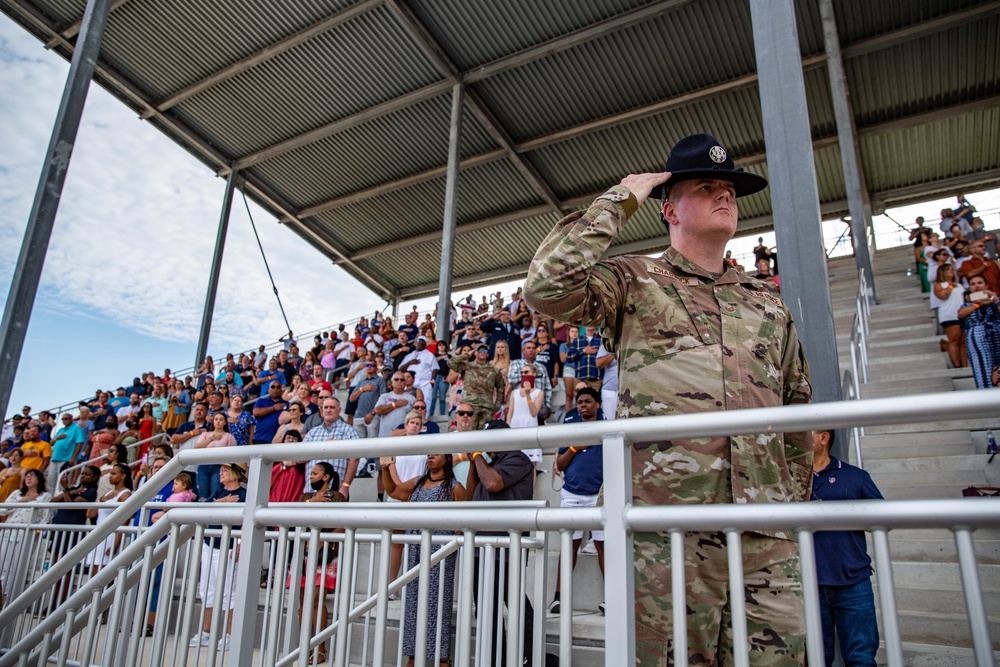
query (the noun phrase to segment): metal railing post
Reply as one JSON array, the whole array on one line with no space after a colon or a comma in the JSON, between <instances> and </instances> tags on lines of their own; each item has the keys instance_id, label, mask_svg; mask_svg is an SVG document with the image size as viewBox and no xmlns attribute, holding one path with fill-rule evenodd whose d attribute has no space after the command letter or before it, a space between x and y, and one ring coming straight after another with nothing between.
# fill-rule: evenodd
<instances>
[{"instance_id":1,"label":"metal railing post","mask_svg":"<svg viewBox=\"0 0 1000 667\"><path fill-rule=\"evenodd\" d=\"M271 482L271 465L258 456L250 459L250 467L239 549L239 558L236 571L238 585L232 611L234 615L229 660L230 667L239 667L252 664L259 592L258 586L251 583L258 581L260 575L265 541L265 527L256 525L255 516L257 509L267 506ZM224 588L224 582L219 582L220 588Z\"/></svg>"},{"instance_id":2,"label":"metal railing post","mask_svg":"<svg viewBox=\"0 0 1000 667\"><path fill-rule=\"evenodd\" d=\"M631 506L632 492L631 448L623 433L606 434L603 439L605 538L605 600L606 608L605 631L605 666L618 667L624 664L632 665L635 661L634 586L633 535L626 522L626 509Z\"/></svg>"}]
</instances>

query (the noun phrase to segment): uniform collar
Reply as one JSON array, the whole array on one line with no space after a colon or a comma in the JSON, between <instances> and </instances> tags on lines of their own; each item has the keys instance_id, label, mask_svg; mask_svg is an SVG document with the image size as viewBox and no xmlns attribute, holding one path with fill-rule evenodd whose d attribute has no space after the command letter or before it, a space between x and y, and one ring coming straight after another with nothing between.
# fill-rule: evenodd
<instances>
[{"instance_id":1,"label":"uniform collar","mask_svg":"<svg viewBox=\"0 0 1000 667\"><path fill-rule=\"evenodd\" d=\"M661 258L680 272L692 275L696 275L719 284L749 284L753 282L748 276L731 265L728 266L720 278L716 279L710 272L691 261L671 246L665 250Z\"/></svg>"}]
</instances>

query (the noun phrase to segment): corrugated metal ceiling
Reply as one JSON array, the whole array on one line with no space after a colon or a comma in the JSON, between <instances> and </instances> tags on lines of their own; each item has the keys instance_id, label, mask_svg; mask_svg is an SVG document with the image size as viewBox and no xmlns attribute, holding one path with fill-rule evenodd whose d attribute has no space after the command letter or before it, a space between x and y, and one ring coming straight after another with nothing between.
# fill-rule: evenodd
<instances>
[{"instance_id":1,"label":"corrugated metal ceiling","mask_svg":"<svg viewBox=\"0 0 1000 667\"><path fill-rule=\"evenodd\" d=\"M440 254L440 231L452 77L435 64L435 49L459 71L475 77L470 86L490 119L486 124L466 105L460 155L477 163L463 171L459 190L455 269L459 284L481 282L527 262L557 216L547 197L550 190L565 209L578 206L633 170L660 168L671 145L688 132L711 131L738 157L763 155L764 144L748 3L738 0L366 0L360 4L342 0L195 0L185 3L129 0L112 13L101 55L102 83L215 170L223 173L242 158L249 193L279 216L300 215L329 242L309 241L381 293L435 290ZM943 178L1000 179L1000 0L839 0L835 4L867 186L874 198L912 186L932 193ZM811 59L805 79L820 197L828 210L838 210L845 196L824 52L818 0L796 0L801 53ZM84 0L0 0L0 8L66 57L72 52L58 35L82 17ZM660 249L667 241L654 207L643 207L614 245ZM769 190L740 201L742 228L757 230L771 225ZM767 163L757 157L746 168L766 175ZM327 27L304 40L294 36L319 24ZM509 136L517 156L500 150Z\"/></svg>"}]
</instances>

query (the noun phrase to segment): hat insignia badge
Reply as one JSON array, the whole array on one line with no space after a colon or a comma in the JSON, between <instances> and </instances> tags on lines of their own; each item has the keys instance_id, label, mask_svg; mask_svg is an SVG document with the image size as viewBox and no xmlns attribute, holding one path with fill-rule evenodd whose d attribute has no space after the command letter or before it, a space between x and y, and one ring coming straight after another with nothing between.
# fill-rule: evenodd
<instances>
[{"instance_id":1,"label":"hat insignia badge","mask_svg":"<svg viewBox=\"0 0 1000 667\"><path fill-rule=\"evenodd\" d=\"M709 156L712 161L716 163L722 163L727 159L727 154L724 148L718 145L712 147L709 151Z\"/></svg>"}]
</instances>

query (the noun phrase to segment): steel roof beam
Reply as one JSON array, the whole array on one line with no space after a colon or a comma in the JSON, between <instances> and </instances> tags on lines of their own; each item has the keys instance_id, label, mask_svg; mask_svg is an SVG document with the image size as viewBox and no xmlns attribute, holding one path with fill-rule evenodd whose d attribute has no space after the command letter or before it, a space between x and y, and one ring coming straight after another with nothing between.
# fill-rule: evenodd
<instances>
[{"instance_id":1,"label":"steel roof beam","mask_svg":"<svg viewBox=\"0 0 1000 667\"><path fill-rule=\"evenodd\" d=\"M158 111L164 111L217 84L232 78L295 47L356 17L368 12L382 4L382 0L364 0L335 13L301 30L191 84L154 105Z\"/></svg>"},{"instance_id":2,"label":"steel roof beam","mask_svg":"<svg viewBox=\"0 0 1000 667\"><path fill-rule=\"evenodd\" d=\"M443 165L393 181L381 184L368 189L348 194L299 211L298 218L305 218L317 215L321 213L414 185L446 176L447 165ZM467 158L460 161L459 165L461 169L468 169L496 161L505 158L507 154L502 148Z\"/></svg>"},{"instance_id":3,"label":"steel roof beam","mask_svg":"<svg viewBox=\"0 0 1000 667\"><path fill-rule=\"evenodd\" d=\"M592 121L523 141L514 146L515 152L521 154L612 127L646 118L734 90L756 84L758 74L752 73L723 82ZM991 12L1000 11L1000 0L996 0L983 6L959 12L876 37L863 40L843 49L843 57L852 57L914 39L973 20ZM326 211L406 186L406 177L321 203L300 213L304 218L314 214L313 209L319 212ZM825 65L827 57L825 53L803 57L802 66L805 71ZM423 173L430 179L444 174L444 166ZM761 153L755 160L763 163L765 154ZM948 109L942 109L941 114L948 115ZM748 159L745 164L754 163Z\"/></svg>"},{"instance_id":4,"label":"steel roof beam","mask_svg":"<svg viewBox=\"0 0 1000 667\"><path fill-rule=\"evenodd\" d=\"M679 0L675 2L668 1L635 10L540 44L461 73L451 70L451 76L464 83L479 81L499 73L529 64L555 52L564 50L680 8L689 2ZM752 73L712 86L525 141L513 147L516 153L521 153L619 124L630 122L741 87L757 83L757 74ZM454 83L454 79L446 79L372 107L381 111L369 117L363 112L346 117L244 157L237 161L238 168L244 168L335 134L372 119L448 91ZM850 58L915 39L974 20L1000 10L1000 0L994 0L981 6L957 12L882 35L862 40L843 49L843 57ZM826 62L826 53L803 57L803 67L809 69L821 66ZM435 64L445 67L449 59L434 45L428 45L432 51L428 55ZM396 2L388 5L398 17L405 11ZM426 30L418 25L413 28L418 33L426 35Z\"/></svg>"},{"instance_id":5,"label":"steel roof beam","mask_svg":"<svg viewBox=\"0 0 1000 667\"><path fill-rule=\"evenodd\" d=\"M239 158L236 162L236 168L241 170L294 150L316 142L370 121L441 95L451 90L453 84L446 80L428 85L387 101L342 118L294 137Z\"/></svg>"},{"instance_id":6,"label":"steel roof beam","mask_svg":"<svg viewBox=\"0 0 1000 667\"><path fill-rule=\"evenodd\" d=\"M62 39L71 39L79 33L82 23L82 18L60 32L59 35ZM115 0L110 7L110 13L112 13L132 0ZM51 49L60 44L60 39L58 37L49 39L45 46L46 49Z\"/></svg>"},{"instance_id":7,"label":"steel roof beam","mask_svg":"<svg viewBox=\"0 0 1000 667\"><path fill-rule=\"evenodd\" d=\"M513 140L480 98L471 89L466 94L466 103L471 112L476 115L482 125L507 154L507 156L540 197L557 213L561 213L558 197L533 166L516 151ZM386 6L434 66L445 76L452 86L461 84L460 72L449 57L412 12L397 0L385 0Z\"/></svg>"},{"instance_id":8,"label":"steel roof beam","mask_svg":"<svg viewBox=\"0 0 1000 667\"><path fill-rule=\"evenodd\" d=\"M995 95L986 98L910 115L896 119L858 128L858 138L873 136L887 132L919 126L942 119L993 107L1000 106L1000 95ZM456 228L456 233L460 234L540 215L546 212L546 207L535 206L460 225ZM441 237L441 231L434 231L363 249L351 255L352 261L436 240ZM603 192L603 190L592 194L571 198L560 202L560 210L571 210L588 204ZM759 152L735 159L737 165L743 167L766 162L766 152ZM814 151L838 145L837 134L813 139L812 146Z\"/></svg>"}]
</instances>

